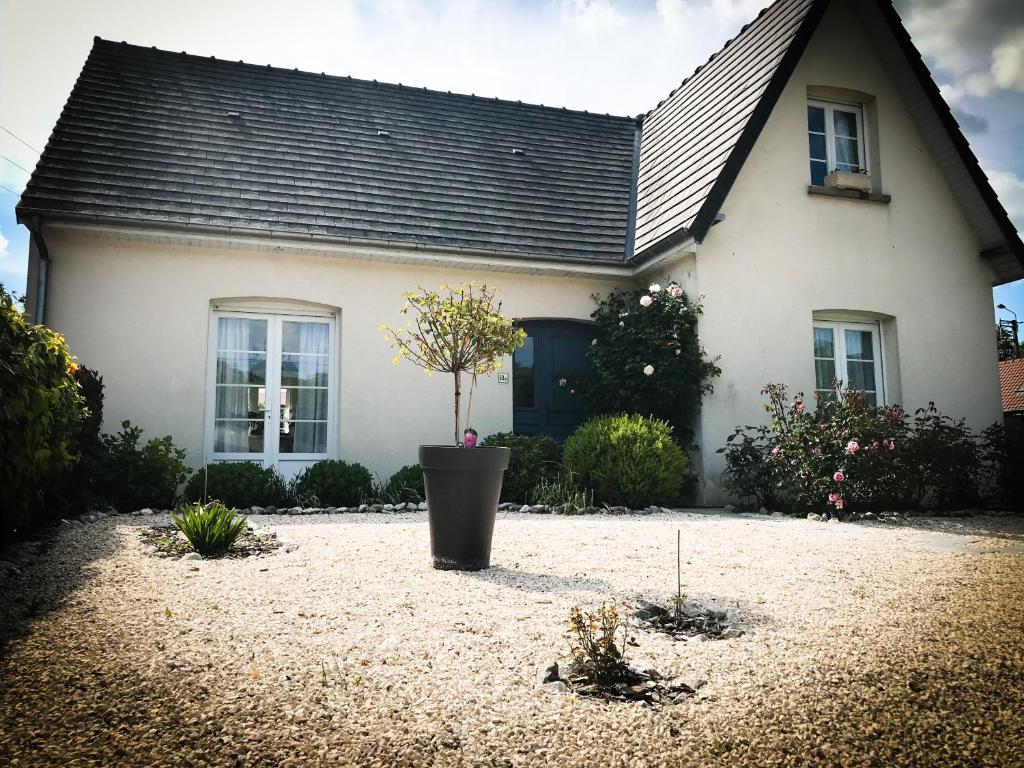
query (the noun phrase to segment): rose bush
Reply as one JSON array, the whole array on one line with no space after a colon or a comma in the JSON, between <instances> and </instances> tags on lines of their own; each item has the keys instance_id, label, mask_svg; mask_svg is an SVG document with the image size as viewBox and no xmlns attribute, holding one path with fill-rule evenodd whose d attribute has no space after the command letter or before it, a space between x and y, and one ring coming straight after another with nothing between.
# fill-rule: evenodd
<instances>
[{"instance_id":1,"label":"rose bush","mask_svg":"<svg viewBox=\"0 0 1024 768\"><path fill-rule=\"evenodd\" d=\"M914 509L926 506L944 509L978 505L984 488L981 463L984 441L972 434L963 421L942 415L932 403L909 416L900 406L874 406L859 392L838 387L832 396L817 399L817 407L809 410L802 395L790 398L785 386L771 383L761 391L769 399L765 407L771 418L769 425L737 428L719 452L725 454L724 486L735 494L765 506L803 511L824 511L841 516L851 510Z\"/></svg>"}]
</instances>

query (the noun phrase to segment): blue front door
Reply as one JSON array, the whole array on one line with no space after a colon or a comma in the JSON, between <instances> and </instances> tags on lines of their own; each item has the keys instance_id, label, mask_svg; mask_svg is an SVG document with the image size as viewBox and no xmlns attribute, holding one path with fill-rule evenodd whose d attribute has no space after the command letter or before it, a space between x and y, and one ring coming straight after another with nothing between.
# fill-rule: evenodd
<instances>
[{"instance_id":1,"label":"blue front door","mask_svg":"<svg viewBox=\"0 0 1024 768\"><path fill-rule=\"evenodd\" d=\"M587 353L593 336L593 329L588 323L560 320L540 321L522 321L521 326L527 333L525 344L513 355L513 395L514 403L513 428L516 433L529 434L546 434L561 442L587 418L588 412L584 399L574 389L574 384L592 373Z\"/></svg>"}]
</instances>

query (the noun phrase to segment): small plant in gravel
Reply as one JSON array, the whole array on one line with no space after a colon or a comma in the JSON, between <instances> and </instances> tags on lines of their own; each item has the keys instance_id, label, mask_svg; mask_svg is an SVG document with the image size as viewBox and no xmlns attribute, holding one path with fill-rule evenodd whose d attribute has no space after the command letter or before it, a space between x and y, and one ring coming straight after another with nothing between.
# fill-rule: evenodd
<instances>
[{"instance_id":1,"label":"small plant in gravel","mask_svg":"<svg viewBox=\"0 0 1024 768\"><path fill-rule=\"evenodd\" d=\"M680 702L695 693L695 689L681 682L664 682L663 676L643 661L627 662L626 647L637 643L629 636L628 623L615 604L606 602L593 612L587 612L575 606L570 613L566 638L569 644L569 664L558 663L543 670L541 683L559 683L579 694L605 699L640 701L656 705Z\"/></svg>"},{"instance_id":2,"label":"small plant in gravel","mask_svg":"<svg viewBox=\"0 0 1024 768\"><path fill-rule=\"evenodd\" d=\"M630 682L633 674L626 662L626 647L630 641L627 624L613 603L605 603L594 612L584 612L578 607L572 607L569 618L569 630L566 635L574 674L582 676L598 687L610 687L616 684ZM617 640L621 631L621 641Z\"/></svg>"},{"instance_id":3,"label":"small plant in gravel","mask_svg":"<svg viewBox=\"0 0 1024 768\"><path fill-rule=\"evenodd\" d=\"M172 513L171 518L172 522L188 540L196 552L204 556L213 557L224 555L247 529L248 525L246 517L218 502L214 502L206 504L197 503L183 507L179 514Z\"/></svg>"}]
</instances>

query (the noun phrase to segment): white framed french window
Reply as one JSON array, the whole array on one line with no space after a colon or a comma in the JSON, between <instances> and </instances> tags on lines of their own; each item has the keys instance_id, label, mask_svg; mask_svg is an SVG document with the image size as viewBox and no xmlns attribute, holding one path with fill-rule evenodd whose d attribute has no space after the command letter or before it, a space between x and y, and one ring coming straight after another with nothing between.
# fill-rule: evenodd
<instances>
[{"instance_id":1,"label":"white framed french window","mask_svg":"<svg viewBox=\"0 0 1024 768\"><path fill-rule=\"evenodd\" d=\"M808 100L807 108L808 136L811 184L822 187L826 175L835 170L870 173L870 168L863 105L814 100Z\"/></svg>"},{"instance_id":2,"label":"white framed french window","mask_svg":"<svg viewBox=\"0 0 1024 768\"><path fill-rule=\"evenodd\" d=\"M335 456L337 440L337 373L338 345L336 316L305 311L267 311L232 306L211 308L209 342L205 434L205 454L207 461L253 461L279 470L288 478L305 465Z\"/></svg>"},{"instance_id":3,"label":"white framed french window","mask_svg":"<svg viewBox=\"0 0 1024 768\"><path fill-rule=\"evenodd\" d=\"M885 404L885 388L882 352L883 344L881 324L872 322L848 322L813 320L813 339L815 382L815 391L822 396L831 396L833 380L841 381L848 388L864 392L869 401L877 405Z\"/></svg>"}]
</instances>

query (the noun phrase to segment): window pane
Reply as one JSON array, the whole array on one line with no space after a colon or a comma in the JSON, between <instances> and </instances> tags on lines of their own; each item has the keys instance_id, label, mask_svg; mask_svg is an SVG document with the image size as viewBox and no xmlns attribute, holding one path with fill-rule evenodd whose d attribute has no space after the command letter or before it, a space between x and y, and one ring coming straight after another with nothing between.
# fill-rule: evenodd
<instances>
[{"instance_id":1,"label":"window pane","mask_svg":"<svg viewBox=\"0 0 1024 768\"><path fill-rule=\"evenodd\" d=\"M266 353L236 352L218 352L216 379L217 384L264 384L266 371Z\"/></svg>"},{"instance_id":2,"label":"window pane","mask_svg":"<svg viewBox=\"0 0 1024 768\"><path fill-rule=\"evenodd\" d=\"M869 362L857 361L851 359L847 361L848 379L848 385L851 389L860 390L873 391L876 389L875 382L875 368L873 362Z\"/></svg>"},{"instance_id":3,"label":"window pane","mask_svg":"<svg viewBox=\"0 0 1024 768\"><path fill-rule=\"evenodd\" d=\"M263 414L266 407L266 390L262 387L229 387L217 386L216 391L215 418L249 419L258 420L262 423Z\"/></svg>"},{"instance_id":4,"label":"window pane","mask_svg":"<svg viewBox=\"0 0 1024 768\"><path fill-rule=\"evenodd\" d=\"M329 351L328 343L329 339L329 324L320 322L299 322L287 321L282 323L282 353L322 354L327 355Z\"/></svg>"},{"instance_id":5,"label":"window pane","mask_svg":"<svg viewBox=\"0 0 1024 768\"><path fill-rule=\"evenodd\" d=\"M830 328L820 328L816 327L814 330L814 354L816 358L835 358L833 330Z\"/></svg>"},{"instance_id":6,"label":"window pane","mask_svg":"<svg viewBox=\"0 0 1024 768\"><path fill-rule=\"evenodd\" d=\"M253 351L260 351L265 352L267 348L267 321L263 320L222 317L218 319L218 350Z\"/></svg>"},{"instance_id":7,"label":"window pane","mask_svg":"<svg viewBox=\"0 0 1024 768\"><path fill-rule=\"evenodd\" d=\"M325 355L282 355L281 370L281 386L328 386L328 369L329 357Z\"/></svg>"},{"instance_id":8,"label":"window pane","mask_svg":"<svg viewBox=\"0 0 1024 768\"><path fill-rule=\"evenodd\" d=\"M327 421L313 421L311 422L282 422L280 427L279 444L280 453L326 453Z\"/></svg>"},{"instance_id":9,"label":"window pane","mask_svg":"<svg viewBox=\"0 0 1024 768\"><path fill-rule=\"evenodd\" d=\"M836 377L835 370L835 363L833 360L821 359L815 359L815 386L817 390L831 390L833 381Z\"/></svg>"},{"instance_id":10,"label":"window pane","mask_svg":"<svg viewBox=\"0 0 1024 768\"><path fill-rule=\"evenodd\" d=\"M872 331L851 330L847 329L845 332L846 355L848 360L859 360L874 361L873 352Z\"/></svg>"},{"instance_id":11,"label":"window pane","mask_svg":"<svg viewBox=\"0 0 1024 768\"><path fill-rule=\"evenodd\" d=\"M835 109L833 115L834 132L837 137L847 137L858 138L856 113L852 112Z\"/></svg>"},{"instance_id":12,"label":"window pane","mask_svg":"<svg viewBox=\"0 0 1024 768\"><path fill-rule=\"evenodd\" d=\"M263 439L262 418L258 423L243 421L229 421L215 420L214 451L220 453L263 453Z\"/></svg>"},{"instance_id":13,"label":"window pane","mask_svg":"<svg viewBox=\"0 0 1024 768\"><path fill-rule=\"evenodd\" d=\"M818 161L812 160L810 164L811 184L818 186L824 186L824 180L828 172L826 161Z\"/></svg>"},{"instance_id":14,"label":"window pane","mask_svg":"<svg viewBox=\"0 0 1024 768\"><path fill-rule=\"evenodd\" d=\"M847 170L856 170L860 168L860 162L859 145L856 139L837 138L836 139L836 164L840 169Z\"/></svg>"},{"instance_id":15,"label":"window pane","mask_svg":"<svg viewBox=\"0 0 1024 768\"><path fill-rule=\"evenodd\" d=\"M821 107L808 105L808 130L814 132L821 133L825 133L825 110Z\"/></svg>"},{"instance_id":16,"label":"window pane","mask_svg":"<svg viewBox=\"0 0 1024 768\"><path fill-rule=\"evenodd\" d=\"M282 420L327 420L328 392L327 388L307 388L303 389L283 388L281 392L281 414Z\"/></svg>"},{"instance_id":17,"label":"window pane","mask_svg":"<svg viewBox=\"0 0 1024 768\"><path fill-rule=\"evenodd\" d=\"M533 407L535 403L535 377L534 354L534 337L527 336L522 347L515 350L513 354L513 395L514 407Z\"/></svg>"},{"instance_id":18,"label":"window pane","mask_svg":"<svg viewBox=\"0 0 1024 768\"><path fill-rule=\"evenodd\" d=\"M826 138L824 134L809 133L809 150L810 158L824 161L827 159L826 150Z\"/></svg>"}]
</instances>

